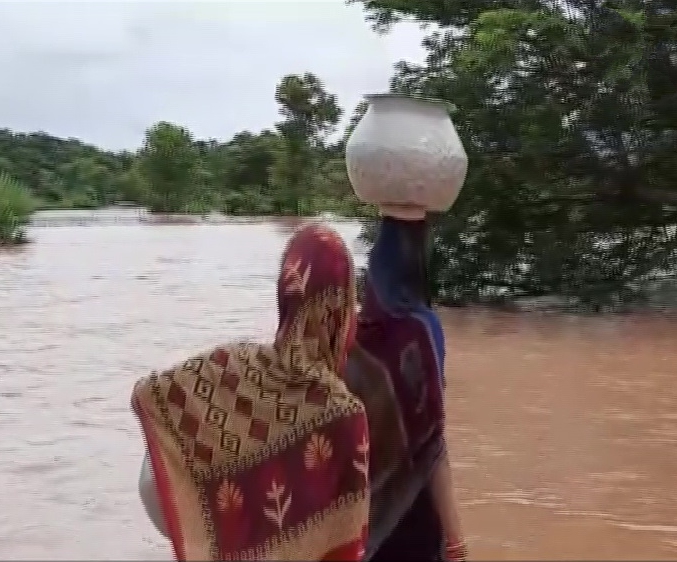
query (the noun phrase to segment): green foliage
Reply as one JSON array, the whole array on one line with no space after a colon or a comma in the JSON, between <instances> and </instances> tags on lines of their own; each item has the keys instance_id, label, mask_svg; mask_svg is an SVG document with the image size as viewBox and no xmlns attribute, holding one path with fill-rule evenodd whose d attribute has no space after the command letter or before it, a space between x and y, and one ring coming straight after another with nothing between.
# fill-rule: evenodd
<instances>
[{"instance_id":1,"label":"green foliage","mask_svg":"<svg viewBox=\"0 0 677 562\"><path fill-rule=\"evenodd\" d=\"M442 98L455 104L453 119L470 158L467 182L453 210L438 220L433 266L437 300L456 304L534 295L562 295L572 302L593 307L615 306L639 297L648 279L677 267L677 240L671 227L677 224L677 121L677 10L665 0L649 3L637 0L552 2L544 0L362 0L368 18L382 33L399 20L414 20L430 26L423 44L428 56L422 65L399 63L392 81L392 91Z\"/></svg>"},{"instance_id":2,"label":"green foliage","mask_svg":"<svg viewBox=\"0 0 677 562\"><path fill-rule=\"evenodd\" d=\"M265 130L259 133L241 131L226 143L215 140L195 140L189 130L175 124L160 121L147 130L142 148L137 152L106 152L72 139L58 139L42 133L22 134L0 129L0 170L12 175L25 185L38 201L41 208L94 208L120 202L134 202L160 213L186 213L205 214L213 210L239 215L281 215L312 214L329 211L339 214L369 215L372 211L357 201L350 187L343 162L343 141L332 145L327 139L335 130L342 113L335 96L327 92L317 75L288 75L281 79L275 94L283 120L275 125L275 131Z\"/></svg>"},{"instance_id":3,"label":"green foliage","mask_svg":"<svg viewBox=\"0 0 677 562\"><path fill-rule=\"evenodd\" d=\"M18 182L6 173L0 173L0 246L20 244L26 241L26 235L25 228L35 207L35 201L28 191Z\"/></svg>"},{"instance_id":4,"label":"green foliage","mask_svg":"<svg viewBox=\"0 0 677 562\"><path fill-rule=\"evenodd\" d=\"M115 154L103 151L74 139L59 139L43 133L14 133L6 129L0 129L0 171L10 175L27 188L38 201L40 207L79 207L86 208L107 205L117 200L122 189L120 182L133 160L133 156L128 153Z\"/></svg>"},{"instance_id":5,"label":"green foliage","mask_svg":"<svg viewBox=\"0 0 677 562\"><path fill-rule=\"evenodd\" d=\"M302 76L296 75L287 75L282 78L275 91L275 99L280 107L280 113L285 120L277 124L277 129L285 139L296 139L315 146L320 145L334 129L342 114L342 110L339 106L336 96L325 91L324 86L320 79L312 73L307 73Z\"/></svg>"},{"instance_id":6,"label":"green foliage","mask_svg":"<svg viewBox=\"0 0 677 562\"><path fill-rule=\"evenodd\" d=\"M147 193L150 197L146 204L152 212L169 213L184 212L196 192L201 191L198 170L200 166L199 153L191 134L187 129L167 122L158 122L146 132L144 145L140 152L139 161L141 176L148 187Z\"/></svg>"},{"instance_id":7,"label":"green foliage","mask_svg":"<svg viewBox=\"0 0 677 562\"><path fill-rule=\"evenodd\" d=\"M284 76L276 88L275 98L280 107L280 113L285 120L275 124L281 141L276 148L271 171L272 184L277 191L286 195L284 201L279 201L279 211L297 213L312 212L313 205L308 195L318 196L313 185L322 164L320 154L324 150L327 136L333 132L343 112L335 96L326 92L322 83L314 74L307 73L302 76L294 75Z\"/></svg>"}]
</instances>

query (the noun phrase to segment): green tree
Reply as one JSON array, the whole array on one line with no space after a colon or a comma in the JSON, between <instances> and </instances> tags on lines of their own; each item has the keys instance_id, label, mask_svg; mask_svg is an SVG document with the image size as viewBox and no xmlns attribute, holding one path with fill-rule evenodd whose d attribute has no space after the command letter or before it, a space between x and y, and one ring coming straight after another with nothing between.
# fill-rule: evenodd
<instances>
[{"instance_id":1,"label":"green tree","mask_svg":"<svg viewBox=\"0 0 677 562\"><path fill-rule=\"evenodd\" d=\"M0 171L0 245L15 245L26 241L25 229L35 208L35 203L29 192L18 182L6 173Z\"/></svg>"},{"instance_id":2,"label":"green tree","mask_svg":"<svg viewBox=\"0 0 677 562\"><path fill-rule=\"evenodd\" d=\"M68 201L72 207L97 207L113 203L116 199L118 194L114 190L115 177L107 166L96 155L79 157L58 166L56 174L59 178L58 184L62 187L58 190L61 202Z\"/></svg>"},{"instance_id":3,"label":"green tree","mask_svg":"<svg viewBox=\"0 0 677 562\"><path fill-rule=\"evenodd\" d=\"M363 0L368 17L381 32L404 18L432 25L423 43L428 55L423 65L398 63L391 87L394 91L447 99L459 109L452 115L470 158L469 175L457 204L438 224L433 262L435 291L440 300L455 303L528 295L559 294L583 305L611 305L641 297L641 288L650 277L676 266L677 242L668 227L677 223L677 161L667 155L677 152L677 132L673 110L677 88L677 29L674 6L629 0L609 2L527 0L523 1L495 0L432 2L425 0Z\"/></svg>"},{"instance_id":4,"label":"green tree","mask_svg":"<svg viewBox=\"0 0 677 562\"><path fill-rule=\"evenodd\" d=\"M8 173L25 187L35 199L39 208L93 208L123 202L135 202L156 211L205 213L213 209L235 214L309 214L329 210L346 214L361 214L367 209L355 199L345 174L342 142L328 142L342 113L335 97L327 92L317 77L309 73L299 76L288 76L282 79L276 94L283 120L272 130L239 132L226 142L214 139L194 140L188 130L163 121L147 130L144 146L139 151L105 151L75 139L60 139L43 132L21 133L0 128L0 172Z\"/></svg>"},{"instance_id":5,"label":"green tree","mask_svg":"<svg viewBox=\"0 0 677 562\"><path fill-rule=\"evenodd\" d=\"M234 214L269 214L273 212L273 194L270 179L270 172L280 140L278 136L266 130L258 134L244 131L235 135L231 141L212 150L207 159L212 181L221 196L222 206L226 212Z\"/></svg>"},{"instance_id":6,"label":"green tree","mask_svg":"<svg viewBox=\"0 0 677 562\"><path fill-rule=\"evenodd\" d=\"M152 212L169 213L183 212L194 194L199 190L198 179L201 164L197 147L190 132L186 128L164 121L156 124L147 130L143 147L139 154L141 170L149 189L150 200L147 205Z\"/></svg>"},{"instance_id":7,"label":"green tree","mask_svg":"<svg viewBox=\"0 0 677 562\"><path fill-rule=\"evenodd\" d=\"M149 186L147 180L143 172L140 159L135 159L127 170L122 171L115 177L115 190L120 200L130 202L143 203L149 201L151 197Z\"/></svg>"},{"instance_id":8,"label":"green tree","mask_svg":"<svg viewBox=\"0 0 677 562\"><path fill-rule=\"evenodd\" d=\"M110 204L118 199L119 194L116 190L115 182L122 172L127 155L103 151L74 139L60 139L44 133L15 133L6 129L0 129L0 171L8 173L28 189L37 200L40 206L71 207L90 207Z\"/></svg>"},{"instance_id":9,"label":"green tree","mask_svg":"<svg viewBox=\"0 0 677 562\"><path fill-rule=\"evenodd\" d=\"M278 191L278 201L282 211L302 211L304 205L308 204L307 197L303 198L303 190L308 188L311 179L317 171L316 153L324 147L327 136L333 132L340 119L342 112L335 95L328 93L320 79L311 72L303 75L287 75L282 78L276 89L275 99L279 106L279 110L284 120L275 125L283 140L277 151L271 172L272 180Z\"/></svg>"}]
</instances>

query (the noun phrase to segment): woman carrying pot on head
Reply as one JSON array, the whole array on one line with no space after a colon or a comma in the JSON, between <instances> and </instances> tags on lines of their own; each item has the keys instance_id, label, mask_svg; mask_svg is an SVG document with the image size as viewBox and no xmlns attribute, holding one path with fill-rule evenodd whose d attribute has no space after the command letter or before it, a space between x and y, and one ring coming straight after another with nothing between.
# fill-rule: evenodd
<instances>
[{"instance_id":1,"label":"woman carrying pot on head","mask_svg":"<svg viewBox=\"0 0 677 562\"><path fill-rule=\"evenodd\" d=\"M198 356L173 369L144 378L136 384L132 399L133 409L141 423L147 446L147 456L139 487L147 512L159 530L171 540L176 560L362 560L369 510L368 465L369 448L367 422L362 402L348 391L339 374L344 366L346 354L354 338L356 306L354 270L351 257L338 234L320 225L309 225L296 232L284 252L277 290L279 327L273 344L236 343L220 347Z\"/></svg>"},{"instance_id":2,"label":"woman carrying pot on head","mask_svg":"<svg viewBox=\"0 0 677 562\"><path fill-rule=\"evenodd\" d=\"M368 263L364 303L358 320L357 341L348 360L346 381L350 389L363 399L369 420L371 447L370 477L372 490L370 533L365 558L370 561L425 560L465 560L466 550L460 528L444 431L443 369L445 356L444 334L438 318L431 308L427 275L427 226L425 220L402 220L384 216Z\"/></svg>"}]
</instances>

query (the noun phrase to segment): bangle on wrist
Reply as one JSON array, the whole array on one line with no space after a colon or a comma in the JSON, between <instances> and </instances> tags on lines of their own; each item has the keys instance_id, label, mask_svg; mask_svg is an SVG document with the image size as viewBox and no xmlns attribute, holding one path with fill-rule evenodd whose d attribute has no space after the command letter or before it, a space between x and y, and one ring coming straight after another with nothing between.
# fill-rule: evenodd
<instances>
[{"instance_id":1,"label":"bangle on wrist","mask_svg":"<svg viewBox=\"0 0 677 562\"><path fill-rule=\"evenodd\" d=\"M453 543L447 542L445 545L445 549L446 559L452 561L464 561L467 557L467 547L464 541L458 541Z\"/></svg>"}]
</instances>

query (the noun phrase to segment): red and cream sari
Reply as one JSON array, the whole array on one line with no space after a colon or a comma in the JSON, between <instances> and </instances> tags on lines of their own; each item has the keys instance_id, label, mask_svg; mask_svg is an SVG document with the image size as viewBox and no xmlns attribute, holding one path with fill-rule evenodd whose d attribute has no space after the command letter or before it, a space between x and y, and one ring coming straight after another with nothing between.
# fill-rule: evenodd
<instances>
[{"instance_id":1,"label":"red and cream sari","mask_svg":"<svg viewBox=\"0 0 677 562\"><path fill-rule=\"evenodd\" d=\"M355 287L352 259L338 234L317 224L301 228L293 237L284 254L278 288L279 328L274 345L244 343L227 345L192 358L175 368L140 379L133 391L132 406L141 423L151 461L159 500L177 560L358 560L362 557L369 510L368 467L369 456L368 427L362 402L348 391L339 375L354 331Z\"/></svg>"}]
</instances>

